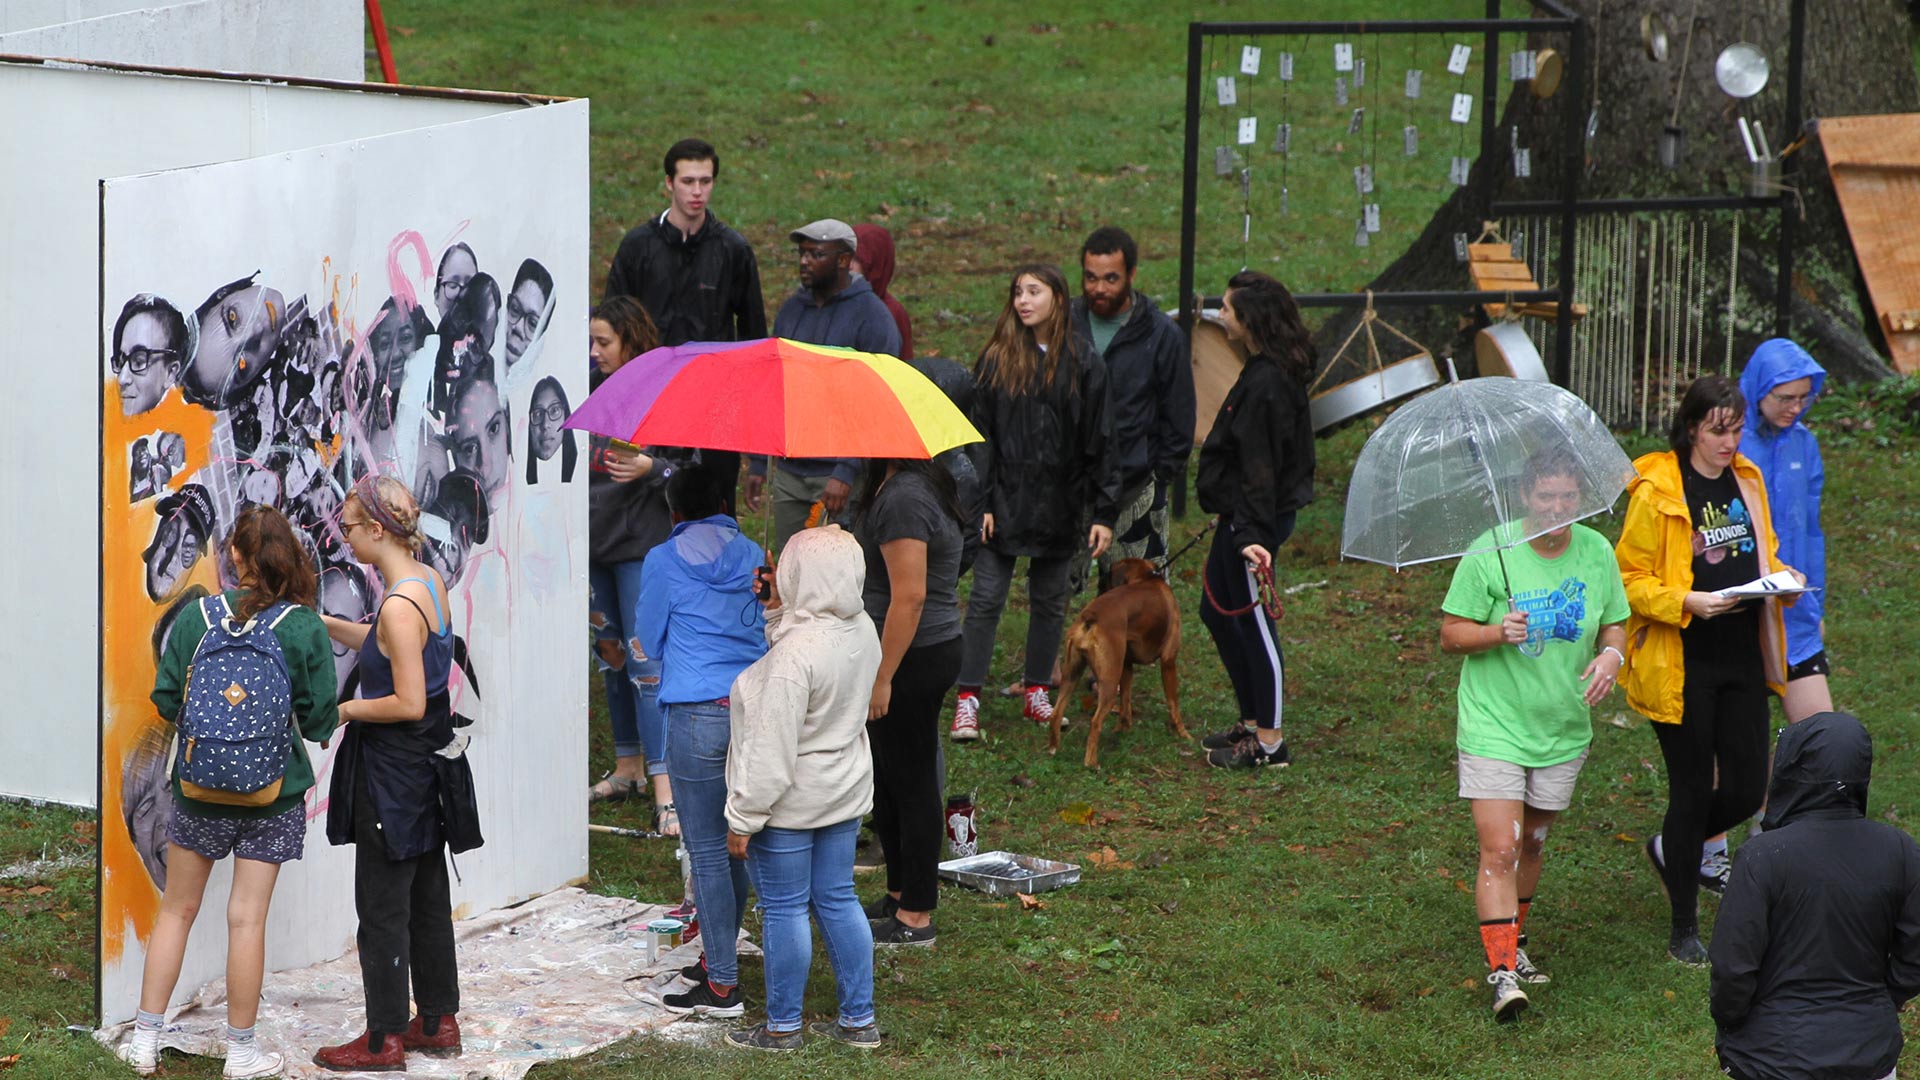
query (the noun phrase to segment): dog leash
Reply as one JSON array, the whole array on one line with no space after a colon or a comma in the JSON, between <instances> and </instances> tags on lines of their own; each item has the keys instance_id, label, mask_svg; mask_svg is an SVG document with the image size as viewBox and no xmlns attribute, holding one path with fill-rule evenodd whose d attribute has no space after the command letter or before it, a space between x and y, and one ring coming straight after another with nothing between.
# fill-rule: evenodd
<instances>
[{"instance_id":1,"label":"dog leash","mask_svg":"<svg viewBox=\"0 0 1920 1080\"><path fill-rule=\"evenodd\" d=\"M1159 560L1157 569L1163 576L1173 563L1190 551L1202 539L1218 525L1218 517L1211 519L1190 539L1188 543L1176 552L1166 556Z\"/></svg>"},{"instance_id":2,"label":"dog leash","mask_svg":"<svg viewBox=\"0 0 1920 1080\"><path fill-rule=\"evenodd\" d=\"M1216 612L1230 618L1238 617L1263 607L1269 617L1277 623L1283 616L1283 606L1270 564L1256 567L1252 571L1257 583L1257 594L1252 602L1243 607L1232 609L1225 608L1213 594L1210 584L1203 573L1203 590L1206 599Z\"/></svg>"}]
</instances>

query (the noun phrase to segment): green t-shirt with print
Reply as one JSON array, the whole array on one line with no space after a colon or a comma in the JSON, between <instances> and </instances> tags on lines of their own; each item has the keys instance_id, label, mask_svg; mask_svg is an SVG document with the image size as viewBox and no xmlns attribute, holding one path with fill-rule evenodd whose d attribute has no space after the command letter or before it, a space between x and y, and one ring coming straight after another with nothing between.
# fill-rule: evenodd
<instances>
[{"instance_id":1,"label":"green t-shirt with print","mask_svg":"<svg viewBox=\"0 0 1920 1080\"><path fill-rule=\"evenodd\" d=\"M1503 557L1515 604L1529 616L1529 636L1521 646L1504 645L1465 657L1459 682L1457 746L1460 752L1535 768L1561 764L1578 756L1592 740L1591 718L1580 676L1594 656L1599 627L1627 620L1629 609L1613 548L1599 533L1576 523L1567 549L1555 558L1543 557L1529 543L1506 549ZM1498 623L1509 608L1499 553L1485 549L1462 559L1443 604L1443 612L1486 625ZM1494 543L1484 533L1474 547Z\"/></svg>"}]
</instances>

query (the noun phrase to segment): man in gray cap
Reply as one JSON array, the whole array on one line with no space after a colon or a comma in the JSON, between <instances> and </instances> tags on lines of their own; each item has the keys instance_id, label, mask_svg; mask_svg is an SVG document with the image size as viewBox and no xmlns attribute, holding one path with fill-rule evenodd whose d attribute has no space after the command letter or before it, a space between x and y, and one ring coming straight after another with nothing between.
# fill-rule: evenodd
<instances>
[{"instance_id":1,"label":"man in gray cap","mask_svg":"<svg viewBox=\"0 0 1920 1080\"><path fill-rule=\"evenodd\" d=\"M853 229L843 221L822 218L790 233L797 250L800 288L782 304L774 323L774 336L809 343L898 356L902 345L898 329L884 302L872 290L867 281L850 270L857 241ZM810 524L820 524L839 517L845 509L859 465L858 459L781 459L775 469L769 486L767 458L752 457L744 490L748 510L758 510L770 486L775 552L782 550L788 538ZM820 521L808 522L814 504L821 505Z\"/></svg>"}]
</instances>

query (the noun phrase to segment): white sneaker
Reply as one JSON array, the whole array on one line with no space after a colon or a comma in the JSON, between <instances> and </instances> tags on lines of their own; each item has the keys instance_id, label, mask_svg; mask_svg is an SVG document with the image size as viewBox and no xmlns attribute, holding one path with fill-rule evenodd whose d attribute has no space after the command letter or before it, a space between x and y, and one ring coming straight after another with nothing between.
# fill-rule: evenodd
<instances>
[{"instance_id":1,"label":"white sneaker","mask_svg":"<svg viewBox=\"0 0 1920 1080\"><path fill-rule=\"evenodd\" d=\"M1520 988L1516 973L1500 968L1488 974L1487 981L1493 988L1493 1011L1497 1021L1509 1021L1517 1017L1528 1006L1528 997Z\"/></svg>"},{"instance_id":2,"label":"white sneaker","mask_svg":"<svg viewBox=\"0 0 1920 1080\"><path fill-rule=\"evenodd\" d=\"M981 739L979 720L980 705L978 696L973 694L960 694L958 698L949 736L956 741L965 741Z\"/></svg>"},{"instance_id":3,"label":"white sneaker","mask_svg":"<svg viewBox=\"0 0 1920 1080\"><path fill-rule=\"evenodd\" d=\"M1514 972L1519 982L1530 984L1544 984L1550 982L1550 976L1536 967L1531 961L1523 947L1516 949L1516 958Z\"/></svg>"},{"instance_id":4,"label":"white sneaker","mask_svg":"<svg viewBox=\"0 0 1920 1080\"><path fill-rule=\"evenodd\" d=\"M143 1076L152 1075L158 1068L160 1047L158 1031L144 1032L136 1029L125 1043L121 1044L116 1051L118 1057L133 1068L136 1073Z\"/></svg>"},{"instance_id":5,"label":"white sneaker","mask_svg":"<svg viewBox=\"0 0 1920 1080\"><path fill-rule=\"evenodd\" d=\"M261 1051L255 1043L238 1043L228 1042L223 1076L229 1080L249 1080L280 1075L285 1062L281 1054Z\"/></svg>"}]
</instances>

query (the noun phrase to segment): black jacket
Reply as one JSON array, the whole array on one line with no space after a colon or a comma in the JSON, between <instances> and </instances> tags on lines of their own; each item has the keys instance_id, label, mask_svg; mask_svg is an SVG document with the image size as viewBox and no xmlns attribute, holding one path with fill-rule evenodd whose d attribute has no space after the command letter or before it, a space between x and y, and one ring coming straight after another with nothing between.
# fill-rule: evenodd
<instances>
[{"instance_id":1,"label":"black jacket","mask_svg":"<svg viewBox=\"0 0 1920 1080\"><path fill-rule=\"evenodd\" d=\"M1119 489L1111 458L1111 427L1105 366L1086 342L1074 339L1071 357L1062 357L1055 379L1032 394L1011 395L993 385L985 365L976 365L976 385L970 418L986 441L975 446L974 456L987 511L995 516L995 531L986 546L1007 556L1067 557L1085 545L1085 517L1090 510L1093 523L1112 527L1118 515Z\"/></svg>"},{"instance_id":2,"label":"black jacket","mask_svg":"<svg viewBox=\"0 0 1920 1080\"><path fill-rule=\"evenodd\" d=\"M1157 308L1145 293L1135 291L1128 319L1116 333L1103 356L1107 371L1118 484L1122 494L1139 488L1150 479L1169 484L1182 473L1192 448L1196 419L1195 390L1186 341L1177 324ZM1085 298L1075 298L1070 306L1075 332L1091 341L1091 325Z\"/></svg>"},{"instance_id":3,"label":"black jacket","mask_svg":"<svg viewBox=\"0 0 1920 1080\"><path fill-rule=\"evenodd\" d=\"M656 447L645 448L644 453L659 459L651 472L629 483L616 482L608 471L609 438L593 434L588 441L589 560L594 564L610 564L639 560L671 534L673 524L665 493L668 470L702 462L711 468L723 489L728 514L733 512L733 492L739 469L739 455L735 452ZM590 386L596 390L606 377L595 371L590 375Z\"/></svg>"},{"instance_id":4,"label":"black jacket","mask_svg":"<svg viewBox=\"0 0 1920 1080\"><path fill-rule=\"evenodd\" d=\"M1306 392L1271 359L1257 354L1249 358L1223 402L1201 451L1196 486L1201 508L1219 515L1236 530L1237 538L1275 550L1282 536L1281 518L1312 501L1315 464L1315 445Z\"/></svg>"},{"instance_id":5,"label":"black jacket","mask_svg":"<svg viewBox=\"0 0 1920 1080\"><path fill-rule=\"evenodd\" d=\"M605 297L628 296L638 299L659 328L662 344L675 345L693 341L743 341L767 337L764 305L755 255L745 239L709 212L704 226L689 239L667 220L666 212L631 230L622 240L608 274Z\"/></svg>"},{"instance_id":6,"label":"black jacket","mask_svg":"<svg viewBox=\"0 0 1920 1080\"><path fill-rule=\"evenodd\" d=\"M1822 713L1790 726L1779 737L1764 832L1740 847L1711 941L1711 1003L1721 1061L1738 1077L1759 1080L1818 1078L1871 1080L1886 1075L1897 1062L1903 1043L1897 1008L1920 991L1920 845L1896 827L1864 820L1872 758L1871 738L1857 720L1844 713Z\"/></svg>"}]
</instances>

